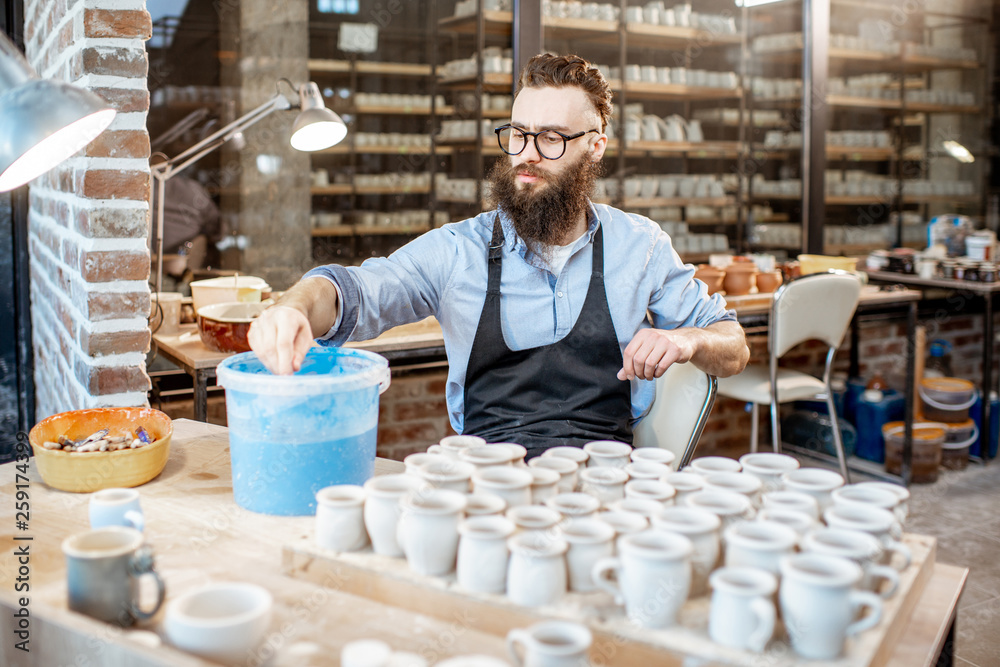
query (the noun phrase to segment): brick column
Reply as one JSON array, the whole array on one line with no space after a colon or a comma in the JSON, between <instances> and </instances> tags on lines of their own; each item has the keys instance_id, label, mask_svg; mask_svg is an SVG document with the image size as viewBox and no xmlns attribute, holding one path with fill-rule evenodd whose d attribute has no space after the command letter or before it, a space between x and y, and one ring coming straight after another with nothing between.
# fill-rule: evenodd
<instances>
[{"instance_id":1,"label":"brick column","mask_svg":"<svg viewBox=\"0 0 1000 667\"><path fill-rule=\"evenodd\" d=\"M120 112L108 130L83 151L31 183L29 222L31 298L37 410L38 419L57 412L88 407L145 404L149 380L145 370L145 353L149 348L149 253L146 245L149 190L149 139L145 124L149 103L145 41L151 34L151 22L143 0L27 0L24 7L26 56L42 78L61 79L96 92Z\"/></svg>"}]
</instances>

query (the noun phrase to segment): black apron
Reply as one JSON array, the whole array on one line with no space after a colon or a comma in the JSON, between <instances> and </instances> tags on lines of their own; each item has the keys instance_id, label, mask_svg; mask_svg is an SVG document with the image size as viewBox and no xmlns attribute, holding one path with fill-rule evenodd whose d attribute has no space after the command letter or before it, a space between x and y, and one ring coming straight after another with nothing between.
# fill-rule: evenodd
<instances>
[{"instance_id":1,"label":"black apron","mask_svg":"<svg viewBox=\"0 0 1000 667\"><path fill-rule=\"evenodd\" d=\"M488 289L469 358L465 384L464 433L483 437L489 442L513 442L527 447L529 459L552 447L562 445L582 446L593 440L616 440L632 444L630 382L616 379L623 360L607 301L603 277L603 230L598 226L593 243L592 274L585 302L571 332L553 344L517 351L510 350L504 341L501 324L501 285L503 235L500 220L496 215L488 258Z\"/></svg>"}]
</instances>

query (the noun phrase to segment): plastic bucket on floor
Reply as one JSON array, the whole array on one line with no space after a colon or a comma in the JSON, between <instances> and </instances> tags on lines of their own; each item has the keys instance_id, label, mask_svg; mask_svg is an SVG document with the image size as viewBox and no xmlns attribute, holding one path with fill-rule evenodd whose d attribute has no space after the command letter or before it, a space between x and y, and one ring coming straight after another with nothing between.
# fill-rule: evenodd
<instances>
[{"instance_id":1,"label":"plastic bucket on floor","mask_svg":"<svg viewBox=\"0 0 1000 667\"><path fill-rule=\"evenodd\" d=\"M911 459L911 482L916 483L931 483L937 480L942 454L942 446L947 436L947 427L945 423L927 422L915 422L913 425ZM885 470L892 474L901 474L905 428L904 422L888 422L881 428L885 441Z\"/></svg>"},{"instance_id":2,"label":"plastic bucket on floor","mask_svg":"<svg viewBox=\"0 0 1000 667\"><path fill-rule=\"evenodd\" d=\"M942 456L941 465L946 468L954 470L964 469L968 463L969 453L971 445L979 439L979 431L974 420L970 419L956 424L947 424L946 429L946 438L942 446Z\"/></svg>"},{"instance_id":3,"label":"plastic bucket on floor","mask_svg":"<svg viewBox=\"0 0 1000 667\"><path fill-rule=\"evenodd\" d=\"M248 510L273 515L307 515L315 513L315 492L329 485L362 484L373 475L380 394L389 386L390 377L387 359L363 350L314 347L309 351L298 373L279 377L268 372L253 352L237 354L221 362L217 369L218 383L225 387L235 502Z\"/></svg>"},{"instance_id":4,"label":"plastic bucket on floor","mask_svg":"<svg viewBox=\"0 0 1000 667\"><path fill-rule=\"evenodd\" d=\"M919 392L922 404L922 412L925 419L932 421L950 423L957 423L966 421L969 417L969 410L976 401L977 393L975 386L972 382L961 378L941 377L928 377L921 380L919 384Z\"/></svg>"}]
</instances>

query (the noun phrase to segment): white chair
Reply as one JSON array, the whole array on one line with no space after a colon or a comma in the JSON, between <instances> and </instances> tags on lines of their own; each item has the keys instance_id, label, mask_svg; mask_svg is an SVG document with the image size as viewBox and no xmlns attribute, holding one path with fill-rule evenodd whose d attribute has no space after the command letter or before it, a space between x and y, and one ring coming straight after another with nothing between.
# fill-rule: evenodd
<instances>
[{"instance_id":1,"label":"white chair","mask_svg":"<svg viewBox=\"0 0 1000 667\"><path fill-rule=\"evenodd\" d=\"M718 384L716 378L706 373L690 363L676 364L671 365L663 375L655 381L655 399L647 415L639 422L634 431L633 440L634 447L658 447L670 450L677 456L677 470L689 464L714 404Z\"/></svg>"},{"instance_id":2,"label":"white chair","mask_svg":"<svg viewBox=\"0 0 1000 667\"><path fill-rule=\"evenodd\" d=\"M772 441L774 452L780 452L779 403L814 398L825 398L832 419L834 443L843 477L850 481L830 385L831 373L834 356L843 339L859 301L861 284L856 275L842 271L833 271L826 273L809 274L785 284L775 292L771 309L768 343L769 364L749 364L741 374L719 380L719 394L752 404L751 451L757 451L759 405L770 404ZM778 367L778 360L796 345L811 339L817 339L829 345L822 380L802 371Z\"/></svg>"}]
</instances>

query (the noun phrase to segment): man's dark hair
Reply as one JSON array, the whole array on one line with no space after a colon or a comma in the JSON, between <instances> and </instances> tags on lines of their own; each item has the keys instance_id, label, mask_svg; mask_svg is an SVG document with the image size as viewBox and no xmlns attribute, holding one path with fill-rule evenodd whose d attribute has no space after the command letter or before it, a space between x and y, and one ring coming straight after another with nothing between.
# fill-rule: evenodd
<instances>
[{"instance_id":1,"label":"man's dark hair","mask_svg":"<svg viewBox=\"0 0 1000 667\"><path fill-rule=\"evenodd\" d=\"M602 133L606 128L612 111L612 92L602 73L588 61L576 55L562 56L546 53L532 57L522 70L518 83L518 94L523 88L560 87L573 86L581 89L585 92L600 116Z\"/></svg>"}]
</instances>

